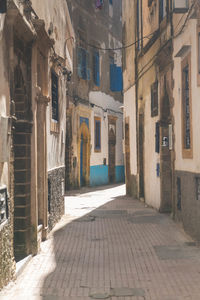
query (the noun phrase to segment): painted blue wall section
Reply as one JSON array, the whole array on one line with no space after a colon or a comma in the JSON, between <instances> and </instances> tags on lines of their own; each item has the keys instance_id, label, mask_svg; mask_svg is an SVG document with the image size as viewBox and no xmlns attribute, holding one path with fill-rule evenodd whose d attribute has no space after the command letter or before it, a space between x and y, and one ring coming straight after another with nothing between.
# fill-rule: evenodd
<instances>
[{"instance_id":1,"label":"painted blue wall section","mask_svg":"<svg viewBox=\"0 0 200 300\"><path fill-rule=\"evenodd\" d=\"M124 166L115 166L115 181L118 182L125 182L125 171Z\"/></svg>"},{"instance_id":2,"label":"painted blue wall section","mask_svg":"<svg viewBox=\"0 0 200 300\"><path fill-rule=\"evenodd\" d=\"M98 165L94 166L91 166L90 169L90 186L94 186L108 184L108 166L104 165Z\"/></svg>"}]
</instances>

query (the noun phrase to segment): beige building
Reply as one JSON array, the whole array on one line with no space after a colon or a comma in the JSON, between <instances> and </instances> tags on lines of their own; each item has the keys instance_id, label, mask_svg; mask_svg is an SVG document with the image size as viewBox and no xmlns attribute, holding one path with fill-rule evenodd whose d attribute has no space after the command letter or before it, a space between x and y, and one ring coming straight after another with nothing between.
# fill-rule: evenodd
<instances>
[{"instance_id":1,"label":"beige building","mask_svg":"<svg viewBox=\"0 0 200 300\"><path fill-rule=\"evenodd\" d=\"M175 154L174 193L174 213L176 219L182 221L185 230L196 239L200 239L200 223L199 225L200 215L200 155L199 150L200 146L199 125L200 103L199 104L200 88L200 25L199 21L200 17L200 5L199 1L189 1L186 7L173 16L174 37L173 42L173 55L174 67L173 71L174 87L173 93L174 103L173 111L174 119L174 130L175 136L174 145L176 156Z\"/></svg>"},{"instance_id":2,"label":"beige building","mask_svg":"<svg viewBox=\"0 0 200 300\"><path fill-rule=\"evenodd\" d=\"M172 161L171 150L168 146L169 136L169 129L171 125L172 117L171 112L172 86L172 49L171 32L170 5L171 1L153 1L133 1L131 5L124 4L124 13L123 17L125 29L124 32L125 46L125 61L129 60L124 66L124 86L125 84L124 99L125 129L126 131L129 125L131 129L131 138L129 133L125 133L126 139L125 144L125 148L130 147L130 157L126 153L126 160L130 158L130 168L126 173L130 173L130 181L128 181L128 189L148 204L162 211L168 211L171 209L172 187L172 182L171 167ZM130 74L134 74L135 78L131 79ZM128 170L129 163L126 164ZM128 8L132 6L132 10Z\"/></svg>"},{"instance_id":3,"label":"beige building","mask_svg":"<svg viewBox=\"0 0 200 300\"><path fill-rule=\"evenodd\" d=\"M160 1L151 0L147 1L137 0L123 2L123 13L124 63L123 73L124 85L125 147L127 192L142 199L149 205L163 212L171 212L175 219L183 222L184 229L191 234L194 238L199 239L200 235L199 223L200 209L199 205L200 191L199 165L200 160L199 151L200 142L198 126L200 108L199 104L200 64L200 46L199 1L170 1L166 0Z\"/></svg>"},{"instance_id":4,"label":"beige building","mask_svg":"<svg viewBox=\"0 0 200 300\"><path fill-rule=\"evenodd\" d=\"M1 143L0 158L1 162L0 173L0 208L1 212L0 227L0 288L4 285L15 275L15 262L30 254L36 254L41 240L46 238L47 234L64 212L64 201L63 196L64 190L65 168L66 116L67 99L66 94L68 83L72 70L74 36L68 9L66 1L62 0L50 2L46 0L40 1L25 1L11 0L1 1L0 14L0 58L1 62L0 101L0 134Z\"/></svg>"}]
</instances>

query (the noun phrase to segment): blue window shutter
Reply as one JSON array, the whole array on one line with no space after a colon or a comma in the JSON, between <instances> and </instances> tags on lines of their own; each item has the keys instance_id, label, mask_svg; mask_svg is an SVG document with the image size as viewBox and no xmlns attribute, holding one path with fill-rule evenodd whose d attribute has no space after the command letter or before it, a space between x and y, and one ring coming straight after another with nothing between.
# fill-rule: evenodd
<instances>
[{"instance_id":1,"label":"blue window shutter","mask_svg":"<svg viewBox=\"0 0 200 300\"><path fill-rule=\"evenodd\" d=\"M84 49L82 49L82 78L86 80L87 78L87 59L86 50Z\"/></svg>"},{"instance_id":2,"label":"blue window shutter","mask_svg":"<svg viewBox=\"0 0 200 300\"><path fill-rule=\"evenodd\" d=\"M100 86L100 75L99 70L100 72L99 59L99 54L100 53L96 52L94 54L94 62L93 69L94 83L98 86Z\"/></svg>"},{"instance_id":3,"label":"blue window shutter","mask_svg":"<svg viewBox=\"0 0 200 300\"><path fill-rule=\"evenodd\" d=\"M111 91L115 91L115 65L114 64L110 64L110 89Z\"/></svg>"},{"instance_id":4,"label":"blue window shutter","mask_svg":"<svg viewBox=\"0 0 200 300\"><path fill-rule=\"evenodd\" d=\"M116 75L115 90L116 91L122 91L123 89L123 80L122 73L122 69L121 67L117 67L117 65L115 69Z\"/></svg>"},{"instance_id":5,"label":"blue window shutter","mask_svg":"<svg viewBox=\"0 0 200 300\"><path fill-rule=\"evenodd\" d=\"M83 49L79 48L77 50L77 65L78 71L77 69L78 75L81 79L82 77L82 50Z\"/></svg>"},{"instance_id":6,"label":"blue window shutter","mask_svg":"<svg viewBox=\"0 0 200 300\"><path fill-rule=\"evenodd\" d=\"M121 91L123 90L123 82L122 73L122 69L121 67L117 67L115 64L111 64L110 67L110 87L111 91L116 91L114 92Z\"/></svg>"},{"instance_id":7,"label":"blue window shutter","mask_svg":"<svg viewBox=\"0 0 200 300\"><path fill-rule=\"evenodd\" d=\"M90 71L89 56L89 52L86 51L86 73L87 71L86 78L88 80L90 80Z\"/></svg>"}]
</instances>

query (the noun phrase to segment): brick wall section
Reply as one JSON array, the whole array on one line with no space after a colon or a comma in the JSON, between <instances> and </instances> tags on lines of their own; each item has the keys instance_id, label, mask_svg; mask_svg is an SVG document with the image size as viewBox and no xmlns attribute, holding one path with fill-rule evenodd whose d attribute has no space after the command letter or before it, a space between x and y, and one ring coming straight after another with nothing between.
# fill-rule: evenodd
<instances>
[{"instance_id":1,"label":"brick wall section","mask_svg":"<svg viewBox=\"0 0 200 300\"><path fill-rule=\"evenodd\" d=\"M10 216L9 219L4 223L0 226L0 278L0 289L7 284L14 277L15 273L15 266L13 246L13 222ZM13 205L11 205L11 201L9 201L9 215L13 217Z\"/></svg>"},{"instance_id":2,"label":"brick wall section","mask_svg":"<svg viewBox=\"0 0 200 300\"><path fill-rule=\"evenodd\" d=\"M60 219L64 213L64 198L62 195L62 183L65 179L65 169L66 168L62 167L61 168L57 168L48 172L48 179L49 185L48 183L49 193L49 199L50 201L49 206L50 212L49 210L48 225L50 231L54 226Z\"/></svg>"}]
</instances>

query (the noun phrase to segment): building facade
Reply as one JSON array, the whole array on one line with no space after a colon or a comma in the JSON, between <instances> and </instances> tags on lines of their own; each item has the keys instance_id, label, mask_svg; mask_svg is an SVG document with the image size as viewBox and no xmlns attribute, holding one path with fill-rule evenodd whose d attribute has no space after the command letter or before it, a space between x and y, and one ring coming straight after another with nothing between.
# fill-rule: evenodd
<instances>
[{"instance_id":1,"label":"building facade","mask_svg":"<svg viewBox=\"0 0 200 300\"><path fill-rule=\"evenodd\" d=\"M59 5L45 1L24 1L10 0L0 2L0 56L1 62L0 103L1 159L0 186L1 205L0 234L0 288L7 283L15 275L15 263L30 254L34 254L38 252L41 240L46 239L47 233L64 213L64 201L63 197L64 189L65 172L66 112L67 100L66 93L69 75L72 71L73 39L73 31L66 1L61 0Z\"/></svg>"},{"instance_id":2,"label":"building facade","mask_svg":"<svg viewBox=\"0 0 200 300\"><path fill-rule=\"evenodd\" d=\"M198 120L199 106L198 102L199 84L199 1L153 1L136 0L123 2L123 36L124 56L123 61L124 97L125 147L126 184L128 193L141 199L151 206L162 212L171 212L175 220L181 221L185 230L196 239L200 238L199 221L199 151Z\"/></svg>"},{"instance_id":3,"label":"building facade","mask_svg":"<svg viewBox=\"0 0 200 300\"><path fill-rule=\"evenodd\" d=\"M174 213L175 219L182 222L185 230L194 238L200 240L200 235L199 216L200 212L199 199L199 183L200 167L199 145L200 141L198 125L200 108L199 104L200 86L199 76L200 72L199 65L200 67L200 36L199 31L200 7L199 1L189 1L173 17L174 36L173 43L173 54L174 68L173 72L174 86L173 92L174 104L173 110L175 139L174 144L175 151L174 184Z\"/></svg>"},{"instance_id":4,"label":"building facade","mask_svg":"<svg viewBox=\"0 0 200 300\"><path fill-rule=\"evenodd\" d=\"M73 1L69 0L68 3L71 15L76 38L76 46L74 50L74 71L70 85L68 114L73 116L69 122L69 126L72 132L69 138L69 148L66 155L68 158L68 173L66 177L68 181L66 185L69 190L71 187L88 185L92 186L123 181L124 177L123 151L122 147L123 131L122 127L123 115L121 108L122 104L122 55L121 48L122 44L121 39L121 1Z\"/></svg>"}]
</instances>

